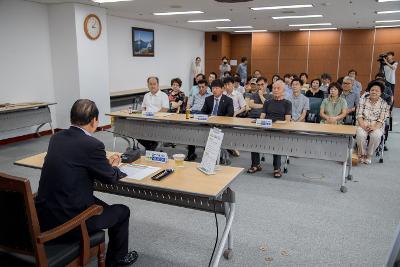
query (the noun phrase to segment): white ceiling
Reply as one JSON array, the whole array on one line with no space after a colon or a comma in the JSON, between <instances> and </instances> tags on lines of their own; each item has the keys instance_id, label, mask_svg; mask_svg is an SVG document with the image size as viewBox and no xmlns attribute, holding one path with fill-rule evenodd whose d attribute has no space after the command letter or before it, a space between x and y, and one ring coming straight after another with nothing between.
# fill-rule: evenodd
<instances>
[{"instance_id":1,"label":"white ceiling","mask_svg":"<svg viewBox=\"0 0 400 267\"><path fill-rule=\"evenodd\" d=\"M375 0L296 0L292 1L286 0L255 0L243 3L227 4L215 2L214 0L135 0L131 2L124 2L97 4L89 0L36 0L35 2L47 3L49 4L70 2L87 4L104 7L110 15L118 16L191 29L195 29L203 31L218 31L215 26L241 26L250 25L257 29L266 29L269 31L278 31L297 30L287 25L290 24L330 22L334 25L326 27L335 27L343 29L366 28L371 28L375 25L374 20L400 19L400 13L379 15L374 11L400 9L400 2L393 2L379 3ZM249 9L249 7L271 6L278 5L311 4L315 6L311 8L254 11ZM154 12L181 11L189 11L196 10L204 11L205 14L166 16L155 16L151 14ZM315 14L322 14L324 18L313 18L273 20L271 16L296 15L313 15ZM229 18L232 22L192 23L188 23L187 20L200 19L216 19L219 18ZM288 14L286 12L295 12Z\"/></svg>"}]
</instances>

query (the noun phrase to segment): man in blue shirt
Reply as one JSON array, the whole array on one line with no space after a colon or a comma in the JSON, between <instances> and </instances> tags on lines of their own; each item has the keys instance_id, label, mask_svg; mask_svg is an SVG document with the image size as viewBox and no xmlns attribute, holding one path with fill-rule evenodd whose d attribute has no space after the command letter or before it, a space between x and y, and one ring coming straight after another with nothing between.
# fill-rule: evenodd
<instances>
[{"instance_id":1,"label":"man in blue shirt","mask_svg":"<svg viewBox=\"0 0 400 267\"><path fill-rule=\"evenodd\" d=\"M239 64L237 69L237 73L240 77L242 84L245 84L247 80L247 64L248 62L247 57L242 57L241 59L241 63Z\"/></svg>"}]
</instances>

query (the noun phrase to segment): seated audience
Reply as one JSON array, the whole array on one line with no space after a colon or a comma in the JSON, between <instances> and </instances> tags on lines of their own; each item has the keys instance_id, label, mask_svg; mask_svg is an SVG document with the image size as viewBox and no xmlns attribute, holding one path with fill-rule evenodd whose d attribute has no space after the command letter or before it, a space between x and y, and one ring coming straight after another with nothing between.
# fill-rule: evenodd
<instances>
[{"instance_id":1,"label":"seated audience","mask_svg":"<svg viewBox=\"0 0 400 267\"><path fill-rule=\"evenodd\" d=\"M286 100L291 94L292 96L291 80L292 82L293 76L292 74L286 74L284 75L285 91L285 96Z\"/></svg>"},{"instance_id":2,"label":"seated audience","mask_svg":"<svg viewBox=\"0 0 400 267\"><path fill-rule=\"evenodd\" d=\"M320 79L313 79L311 82L311 88L307 91L305 95L308 97L324 98L324 92L320 90L321 83Z\"/></svg>"},{"instance_id":3,"label":"seated audience","mask_svg":"<svg viewBox=\"0 0 400 267\"><path fill-rule=\"evenodd\" d=\"M302 81L303 82L302 89L302 90L304 93L308 91L310 87L310 85L308 83L308 74L303 72L304 73L301 73L299 77Z\"/></svg>"},{"instance_id":4,"label":"seated audience","mask_svg":"<svg viewBox=\"0 0 400 267\"><path fill-rule=\"evenodd\" d=\"M219 80L215 80L212 84L212 93L213 95L206 97L203 107L201 111L203 115L204 114L214 116L225 116L232 117L234 113L233 102L231 98L223 94L223 90L224 86L223 82Z\"/></svg>"},{"instance_id":5,"label":"seated audience","mask_svg":"<svg viewBox=\"0 0 400 267\"><path fill-rule=\"evenodd\" d=\"M389 114L389 107L385 101L381 97L382 93L384 90L384 85L378 81L372 81L368 86L369 95L365 97L361 98L357 111L357 118L358 124L356 136L359 158L363 164L370 164L374 153L381 141L381 138L384 133L385 121ZM367 138L369 136L368 146L367 144Z\"/></svg>"},{"instance_id":6,"label":"seated audience","mask_svg":"<svg viewBox=\"0 0 400 267\"><path fill-rule=\"evenodd\" d=\"M212 82L212 95L205 98L203 106L200 113L215 116L225 116L232 117L234 113L233 102L231 98L223 94L224 83L218 79ZM188 148L188 154L185 160L189 161L193 161L198 157L195 153L195 146L190 145Z\"/></svg>"},{"instance_id":7,"label":"seated audience","mask_svg":"<svg viewBox=\"0 0 400 267\"><path fill-rule=\"evenodd\" d=\"M392 107L393 101L393 97L391 87L387 85L384 74L381 74L379 73L375 75L375 79L383 84L385 89L381 96L381 98L383 98L390 107ZM369 91L366 90L363 96L365 96L369 94Z\"/></svg>"},{"instance_id":8,"label":"seated audience","mask_svg":"<svg viewBox=\"0 0 400 267\"><path fill-rule=\"evenodd\" d=\"M357 71L353 69L352 69L348 71L348 76L354 79L353 88L352 88L354 92L360 96L362 91L362 84L356 79L357 77L356 78L357 74Z\"/></svg>"},{"instance_id":9,"label":"seated audience","mask_svg":"<svg viewBox=\"0 0 400 267\"><path fill-rule=\"evenodd\" d=\"M301 93L302 87L302 82L303 81L298 78L294 78L291 83L291 87L293 91L292 95L287 98L291 103L292 105L292 115L291 117L292 121L299 122L304 122L306 117L307 111L310 109L309 104L309 99Z\"/></svg>"},{"instance_id":10,"label":"seated audience","mask_svg":"<svg viewBox=\"0 0 400 267\"><path fill-rule=\"evenodd\" d=\"M343 78L342 87L343 91L342 92L341 97L345 99L347 104L347 108L346 115L355 115L355 112L357 107L359 103L360 97L358 93L354 92L354 88L353 85L354 79L348 76L347 76Z\"/></svg>"},{"instance_id":11,"label":"seated audience","mask_svg":"<svg viewBox=\"0 0 400 267\"><path fill-rule=\"evenodd\" d=\"M323 73L320 78L321 79L321 83L320 90L324 92L324 96L325 98L327 97L329 93L328 92L328 88L331 82L332 82L332 78L330 74L326 73Z\"/></svg>"},{"instance_id":12,"label":"seated audience","mask_svg":"<svg viewBox=\"0 0 400 267\"><path fill-rule=\"evenodd\" d=\"M271 99L272 97L271 95L267 93L267 87L266 89L267 83L267 79L264 77L260 77L256 80L257 84L257 88L258 90L252 94L249 103L250 110L248 114L248 117L253 118L260 118L260 116L262 112L265 101Z\"/></svg>"},{"instance_id":13,"label":"seated audience","mask_svg":"<svg viewBox=\"0 0 400 267\"><path fill-rule=\"evenodd\" d=\"M198 81L199 92L195 95L190 98L189 101L190 110L192 114L200 114L201 112L201 110L204 104L205 98L211 95L211 94L208 90L209 87L208 86L207 81L203 79L203 80Z\"/></svg>"},{"instance_id":14,"label":"seated audience","mask_svg":"<svg viewBox=\"0 0 400 267\"><path fill-rule=\"evenodd\" d=\"M159 89L159 81L158 77L149 77L147 80L147 84L150 92L146 93L143 100L142 105L142 110L146 111L155 112L167 112L169 109L169 102L168 95L163 92ZM154 151L158 147L158 142L154 141L138 139L138 142L144 146L146 150Z\"/></svg>"},{"instance_id":15,"label":"seated audience","mask_svg":"<svg viewBox=\"0 0 400 267\"><path fill-rule=\"evenodd\" d=\"M252 78L256 78L256 79L262 76L262 74L260 70L255 70L253 73Z\"/></svg>"},{"instance_id":16,"label":"seated audience","mask_svg":"<svg viewBox=\"0 0 400 267\"><path fill-rule=\"evenodd\" d=\"M103 206L103 212L99 215L93 217L86 221L87 232L91 234L104 229L108 229L109 242L105 262L105 266L115 266L130 265L138 259L137 251L128 252L129 238L129 223L130 211L127 206L120 204L110 205L94 196L93 183L95 179L107 184L113 184L127 175L117 168L121 161L120 156L115 154L107 158L104 144L91 135L97 130L99 112L94 102L87 99L79 99L73 105L70 112L71 127L55 134L51 137L41 173L38 191L35 202L42 233L56 227L75 217L93 204ZM80 231L75 231L61 237L67 241L80 240Z\"/></svg>"},{"instance_id":17,"label":"seated audience","mask_svg":"<svg viewBox=\"0 0 400 267\"><path fill-rule=\"evenodd\" d=\"M199 89L197 85L198 81L203 80L205 79L205 75L203 74L198 74L195 78L196 85L193 85L191 89L190 88L189 97L190 97L198 93L199 91Z\"/></svg>"},{"instance_id":18,"label":"seated audience","mask_svg":"<svg viewBox=\"0 0 400 267\"><path fill-rule=\"evenodd\" d=\"M283 121L290 122L291 118L292 108L290 101L284 98L285 92L284 90L285 84L283 81L279 80L274 83L272 92L273 98L267 101L265 101L262 112L260 116L261 119L271 119L273 122L278 121ZM251 156L251 166L247 172L250 173L254 173L262 170L260 163L260 154L252 151ZM273 175L275 178L279 178L282 176L281 167L281 155L273 155L273 162L274 170Z\"/></svg>"},{"instance_id":19,"label":"seated audience","mask_svg":"<svg viewBox=\"0 0 400 267\"><path fill-rule=\"evenodd\" d=\"M248 97L250 101L250 97L251 98L253 93L257 92L257 82L256 84L257 78L251 78L248 83L246 87L245 88L245 92L243 94L245 99L245 101Z\"/></svg>"},{"instance_id":20,"label":"seated audience","mask_svg":"<svg viewBox=\"0 0 400 267\"><path fill-rule=\"evenodd\" d=\"M180 78L175 78L171 80L171 88L168 93L168 98L170 103L170 107L168 112L175 113L184 113L186 107L183 105L185 100L185 93L180 90L182 85L182 82Z\"/></svg>"},{"instance_id":21,"label":"seated audience","mask_svg":"<svg viewBox=\"0 0 400 267\"><path fill-rule=\"evenodd\" d=\"M222 82L225 78L229 77L232 77L231 72L227 71L225 72L224 73L224 74L221 78Z\"/></svg>"},{"instance_id":22,"label":"seated audience","mask_svg":"<svg viewBox=\"0 0 400 267\"><path fill-rule=\"evenodd\" d=\"M281 79L279 75L278 74L274 74L272 77L272 81L271 82L267 87L270 93L271 91L272 93L272 88L274 83L278 80Z\"/></svg>"},{"instance_id":23,"label":"seated audience","mask_svg":"<svg viewBox=\"0 0 400 267\"><path fill-rule=\"evenodd\" d=\"M332 124L343 124L343 119L347 113L347 104L345 99L340 97L342 90L341 85L335 82L330 84L328 88L328 98L324 99L321 105L320 110L321 123Z\"/></svg>"},{"instance_id":24,"label":"seated audience","mask_svg":"<svg viewBox=\"0 0 400 267\"><path fill-rule=\"evenodd\" d=\"M234 117L238 116L240 114L244 113L246 110L246 103L242 94L241 93L237 93L234 89L234 79L230 77L224 79L224 90L223 94L231 98L233 102L234 112Z\"/></svg>"},{"instance_id":25,"label":"seated audience","mask_svg":"<svg viewBox=\"0 0 400 267\"><path fill-rule=\"evenodd\" d=\"M216 73L214 72L210 72L209 76L208 77L208 85L210 90L209 91L211 94L211 87L212 81L216 80L218 77Z\"/></svg>"},{"instance_id":26,"label":"seated audience","mask_svg":"<svg viewBox=\"0 0 400 267\"><path fill-rule=\"evenodd\" d=\"M241 78L239 77L234 77L234 91L238 93L243 95L243 94L245 91L244 86L243 88L240 84L241 82Z\"/></svg>"}]
</instances>

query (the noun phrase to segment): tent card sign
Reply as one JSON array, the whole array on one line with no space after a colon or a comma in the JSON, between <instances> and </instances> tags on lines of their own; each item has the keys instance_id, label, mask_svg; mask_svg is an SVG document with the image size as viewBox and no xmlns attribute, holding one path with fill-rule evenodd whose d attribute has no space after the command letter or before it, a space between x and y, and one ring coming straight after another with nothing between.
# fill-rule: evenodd
<instances>
[{"instance_id":1,"label":"tent card sign","mask_svg":"<svg viewBox=\"0 0 400 267\"><path fill-rule=\"evenodd\" d=\"M158 162L163 163L167 163L168 161L168 157L167 153L154 151L147 151L146 149L145 160L150 161Z\"/></svg>"},{"instance_id":2,"label":"tent card sign","mask_svg":"<svg viewBox=\"0 0 400 267\"><path fill-rule=\"evenodd\" d=\"M215 173L215 169L217 160L219 160L220 151L223 138L224 134L220 129L216 128L215 128L210 129L210 130L208 138L204 152L201 163L198 169L203 172L210 175Z\"/></svg>"}]
</instances>

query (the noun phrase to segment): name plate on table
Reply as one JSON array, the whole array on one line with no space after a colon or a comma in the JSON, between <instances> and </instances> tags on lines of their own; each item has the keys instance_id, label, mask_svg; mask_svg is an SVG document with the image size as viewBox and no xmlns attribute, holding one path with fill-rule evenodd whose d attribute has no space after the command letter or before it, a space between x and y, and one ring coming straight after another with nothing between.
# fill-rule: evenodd
<instances>
[{"instance_id":1,"label":"name plate on table","mask_svg":"<svg viewBox=\"0 0 400 267\"><path fill-rule=\"evenodd\" d=\"M208 120L208 115L202 114L194 114L193 117L193 119L197 120L206 121Z\"/></svg>"},{"instance_id":2,"label":"name plate on table","mask_svg":"<svg viewBox=\"0 0 400 267\"><path fill-rule=\"evenodd\" d=\"M263 127L268 128L272 127L272 120L270 119L256 119L256 125L259 125Z\"/></svg>"},{"instance_id":3,"label":"name plate on table","mask_svg":"<svg viewBox=\"0 0 400 267\"><path fill-rule=\"evenodd\" d=\"M198 169L204 173L210 175L215 174L215 169L217 160L219 160L221 146L224 134L220 129L214 127L214 128L210 129L209 135L203 155L202 160Z\"/></svg>"},{"instance_id":4,"label":"name plate on table","mask_svg":"<svg viewBox=\"0 0 400 267\"><path fill-rule=\"evenodd\" d=\"M168 161L168 157L167 153L163 152L151 151L146 151L145 158L145 160L150 161L162 163L167 163Z\"/></svg>"},{"instance_id":5,"label":"name plate on table","mask_svg":"<svg viewBox=\"0 0 400 267\"><path fill-rule=\"evenodd\" d=\"M150 117L154 117L155 113L156 112L147 111L143 111L142 114L143 116Z\"/></svg>"}]
</instances>

